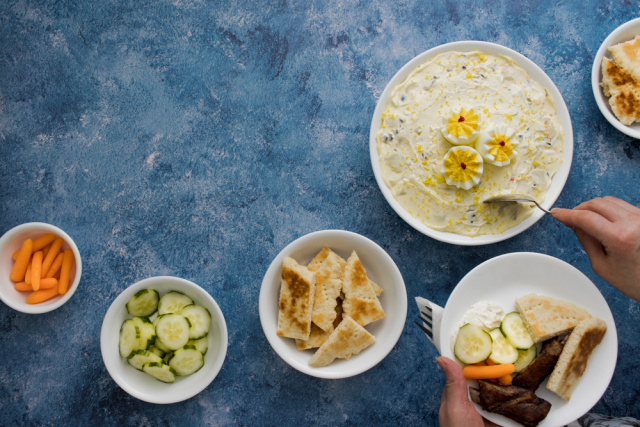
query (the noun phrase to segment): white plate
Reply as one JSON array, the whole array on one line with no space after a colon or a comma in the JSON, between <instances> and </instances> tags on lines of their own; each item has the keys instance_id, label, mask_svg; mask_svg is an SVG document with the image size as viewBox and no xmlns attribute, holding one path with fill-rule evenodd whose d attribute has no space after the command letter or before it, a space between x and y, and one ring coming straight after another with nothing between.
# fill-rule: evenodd
<instances>
[{"instance_id":1,"label":"white plate","mask_svg":"<svg viewBox=\"0 0 640 427\"><path fill-rule=\"evenodd\" d=\"M615 116L611 110L608 101L608 97L605 96L600 85L602 78L601 64L604 56L613 59L608 48L616 44L634 39L635 35L640 35L640 17L626 23L615 29L604 41L595 55L591 76L592 89L597 104L604 117L617 129L627 135L640 140L640 123L635 123L628 126L622 124Z\"/></svg>"},{"instance_id":2,"label":"white plate","mask_svg":"<svg viewBox=\"0 0 640 427\"><path fill-rule=\"evenodd\" d=\"M389 352L393 349L403 330L407 313L407 295L403 279L395 263L383 249L371 240L352 232L337 230L325 230L308 234L294 241L284 248L273 261L265 274L260 292L259 303L260 320L265 334L269 342L278 355L287 363L294 368L309 375L321 378L345 378L359 374L371 368L384 359ZM329 247L346 260L354 249L360 258L369 278L384 289L379 299L386 316L364 327L377 339L374 344L348 360L337 359L328 366L316 368L307 365L314 350L298 351L294 339L277 336L278 310L282 262L287 255L303 264L307 264L325 246Z\"/></svg>"},{"instance_id":3,"label":"white plate","mask_svg":"<svg viewBox=\"0 0 640 427\"><path fill-rule=\"evenodd\" d=\"M577 269L563 261L547 255L532 253L511 253L488 260L475 268L462 279L451 294L445 307L441 327L441 339L440 346L443 355L456 360L451 349L451 339L459 321L470 306L476 302L483 300L499 304L506 312L515 311L515 299L526 294L535 293L569 301L587 310L593 315L607 322L607 331L601 343L594 351L584 374L568 402L546 389L546 379L535 393L552 404L551 410L545 420L539 424L540 427L566 425L588 412L598 401L607 389L615 369L618 347L617 334L613 316L606 301L593 283ZM504 426L519 426L521 425L503 416L484 411L476 403L476 408L485 418ZM475 381L468 380L468 385L474 385Z\"/></svg>"},{"instance_id":4,"label":"white plate","mask_svg":"<svg viewBox=\"0 0 640 427\"><path fill-rule=\"evenodd\" d=\"M372 166L377 182L386 200L401 218L414 228L424 234L440 241L460 245L482 245L498 242L514 236L524 231L533 225L545 214L541 211L536 209L532 215L519 224L499 234L472 237L434 230L415 218L399 204L383 180L380 168L376 143L376 134L380 127L382 114L385 109L390 95L394 88L400 83L417 67L432 57L444 52L455 51L481 51L491 54L508 56L514 60L535 80L542 84L549 92L555 104L558 116L564 130L564 149L562 165L552 179L551 185L547 192L543 206L550 209L558 198L567 180L571 165L573 153L573 132L569 112L559 91L551 79L533 62L519 53L506 47L492 43L477 41L460 41L437 46L415 57L401 68L388 83L378 101L372 120L370 130L370 154Z\"/></svg>"},{"instance_id":5,"label":"white plate","mask_svg":"<svg viewBox=\"0 0 640 427\"><path fill-rule=\"evenodd\" d=\"M191 398L206 388L218 374L226 357L228 337L226 323L219 306L206 291L194 283L178 277L160 276L142 280L130 286L119 295L110 306L103 320L100 342L103 360L110 375L121 388L134 397L147 402L161 404L175 403ZM144 288L156 289L161 296L172 290L181 292L191 298L195 303L208 309L212 318L208 337L210 346L204 357L204 366L197 372L189 376L177 377L174 383L164 383L147 374L132 367L119 353L119 331L124 320L133 317L126 311L126 303L135 293Z\"/></svg>"}]
</instances>

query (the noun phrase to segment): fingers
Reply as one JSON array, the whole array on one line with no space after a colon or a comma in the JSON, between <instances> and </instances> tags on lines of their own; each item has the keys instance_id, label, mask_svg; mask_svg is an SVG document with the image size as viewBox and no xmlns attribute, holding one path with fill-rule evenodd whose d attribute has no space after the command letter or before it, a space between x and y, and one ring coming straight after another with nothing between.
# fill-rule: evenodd
<instances>
[{"instance_id":1,"label":"fingers","mask_svg":"<svg viewBox=\"0 0 640 427\"><path fill-rule=\"evenodd\" d=\"M600 215L610 221L613 222L620 219L624 210L619 206L618 202L613 201L614 197L604 198L599 197L582 203L575 208L575 210L584 210L594 212Z\"/></svg>"},{"instance_id":2,"label":"fingers","mask_svg":"<svg viewBox=\"0 0 640 427\"><path fill-rule=\"evenodd\" d=\"M616 205L618 208L622 209L627 212L632 213L630 214L640 215L640 209L637 207L625 201L612 196L604 196L604 200Z\"/></svg>"},{"instance_id":3,"label":"fingers","mask_svg":"<svg viewBox=\"0 0 640 427\"><path fill-rule=\"evenodd\" d=\"M468 402L467 382L463 375L462 370L456 362L444 356L441 356L435 359L444 373L446 378L446 382L443 391L442 399L452 402Z\"/></svg>"},{"instance_id":4,"label":"fingers","mask_svg":"<svg viewBox=\"0 0 640 427\"><path fill-rule=\"evenodd\" d=\"M601 242L605 242L615 235L614 227L611 221L599 214L590 210L554 208L551 212L554 218L573 229L580 229L594 237Z\"/></svg>"}]
</instances>

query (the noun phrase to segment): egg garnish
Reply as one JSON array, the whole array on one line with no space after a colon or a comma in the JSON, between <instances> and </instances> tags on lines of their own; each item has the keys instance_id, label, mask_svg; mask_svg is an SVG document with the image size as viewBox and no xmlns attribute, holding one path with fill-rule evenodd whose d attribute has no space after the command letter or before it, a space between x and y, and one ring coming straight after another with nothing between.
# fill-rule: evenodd
<instances>
[{"instance_id":1,"label":"egg garnish","mask_svg":"<svg viewBox=\"0 0 640 427\"><path fill-rule=\"evenodd\" d=\"M481 133L476 142L475 147L482 157L485 162L501 167L508 165L517 154L515 148L518 141L514 138L515 130L504 125L500 125L486 130Z\"/></svg>"},{"instance_id":2,"label":"egg garnish","mask_svg":"<svg viewBox=\"0 0 640 427\"><path fill-rule=\"evenodd\" d=\"M473 108L469 109L461 108L460 109L451 113L447 120L447 123L441 129L443 136L451 143L455 145L471 145L479 136L481 128L481 119L479 113L476 113Z\"/></svg>"},{"instance_id":3,"label":"egg garnish","mask_svg":"<svg viewBox=\"0 0 640 427\"><path fill-rule=\"evenodd\" d=\"M467 190L471 188L479 183L483 173L483 158L475 149L469 146L456 146L449 149L444 158L442 172L448 185L455 186L462 189Z\"/></svg>"}]
</instances>

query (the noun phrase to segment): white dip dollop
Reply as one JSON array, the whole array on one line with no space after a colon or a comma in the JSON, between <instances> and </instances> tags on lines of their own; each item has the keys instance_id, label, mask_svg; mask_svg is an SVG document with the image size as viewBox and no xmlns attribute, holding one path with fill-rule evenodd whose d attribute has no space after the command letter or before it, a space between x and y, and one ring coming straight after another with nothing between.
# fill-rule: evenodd
<instances>
[{"instance_id":1,"label":"white dip dollop","mask_svg":"<svg viewBox=\"0 0 640 427\"><path fill-rule=\"evenodd\" d=\"M451 340L451 346L453 349L458 330L465 324L470 323L488 331L499 327L505 315L505 313L501 306L487 301L479 301L471 306L459 321Z\"/></svg>"},{"instance_id":2,"label":"white dip dollop","mask_svg":"<svg viewBox=\"0 0 640 427\"><path fill-rule=\"evenodd\" d=\"M564 133L552 99L545 87L533 79L512 58L474 51L470 52L446 52L435 56L416 68L405 80L393 89L381 119L380 128L376 135L377 150L382 177L396 200L414 217L432 229L469 236L501 233L516 225L533 213L533 205L513 204L483 204L482 199L501 194L527 194L543 202L553 176L562 164L564 144ZM512 141L517 144L515 155L499 166L485 162L480 182L467 190L447 184L443 171L444 157L453 145L443 135L442 130L451 114L462 109L472 109L480 118L481 132L504 127L513 132Z\"/></svg>"}]
</instances>

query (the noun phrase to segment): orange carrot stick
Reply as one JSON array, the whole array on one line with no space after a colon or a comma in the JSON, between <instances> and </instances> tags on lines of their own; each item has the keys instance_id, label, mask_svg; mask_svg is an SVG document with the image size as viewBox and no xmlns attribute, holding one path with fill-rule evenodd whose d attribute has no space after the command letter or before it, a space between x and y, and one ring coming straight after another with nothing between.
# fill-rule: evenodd
<instances>
[{"instance_id":1,"label":"orange carrot stick","mask_svg":"<svg viewBox=\"0 0 640 427\"><path fill-rule=\"evenodd\" d=\"M52 246L52 244L48 244L48 245L41 249L43 253L45 259Z\"/></svg>"},{"instance_id":2,"label":"orange carrot stick","mask_svg":"<svg viewBox=\"0 0 640 427\"><path fill-rule=\"evenodd\" d=\"M33 245L33 241L30 239L26 239L23 243L10 274L10 279L15 282L24 281L26 270L28 266L31 255Z\"/></svg>"},{"instance_id":3,"label":"orange carrot stick","mask_svg":"<svg viewBox=\"0 0 640 427\"><path fill-rule=\"evenodd\" d=\"M70 273L74 260L74 255L72 249L66 249L64 252L62 264L60 270L60 278L58 288L58 290L61 295L66 293L69 287Z\"/></svg>"},{"instance_id":4,"label":"orange carrot stick","mask_svg":"<svg viewBox=\"0 0 640 427\"><path fill-rule=\"evenodd\" d=\"M53 263L55 259L60 252L63 241L63 238L57 238L52 244L51 248L47 254L46 259L45 257L42 266L41 277L44 277Z\"/></svg>"},{"instance_id":5,"label":"orange carrot stick","mask_svg":"<svg viewBox=\"0 0 640 427\"><path fill-rule=\"evenodd\" d=\"M63 253L59 253L56 257L54 261L45 276L45 278L51 278L55 276L55 275L59 270L62 264L63 257Z\"/></svg>"},{"instance_id":6,"label":"orange carrot stick","mask_svg":"<svg viewBox=\"0 0 640 427\"><path fill-rule=\"evenodd\" d=\"M470 379L480 379L499 378L503 376L508 375L515 372L515 366L512 364L500 364L502 365L484 366L474 366L468 365L463 368L463 374L465 378Z\"/></svg>"},{"instance_id":7,"label":"orange carrot stick","mask_svg":"<svg viewBox=\"0 0 640 427\"><path fill-rule=\"evenodd\" d=\"M36 291L40 289L40 284L43 259L43 251L38 251L33 254L32 261L32 270L31 275L32 279L31 279L33 290Z\"/></svg>"},{"instance_id":8,"label":"orange carrot stick","mask_svg":"<svg viewBox=\"0 0 640 427\"><path fill-rule=\"evenodd\" d=\"M58 287L53 287L48 289L42 289L35 291L28 295L26 299L26 303L31 304L36 304L47 300L58 295Z\"/></svg>"},{"instance_id":9,"label":"orange carrot stick","mask_svg":"<svg viewBox=\"0 0 640 427\"><path fill-rule=\"evenodd\" d=\"M513 377L509 374L497 378L497 380L501 385L502 385L506 386L511 384L513 380ZM490 359L487 359L487 365L490 366L496 365L496 363Z\"/></svg>"},{"instance_id":10,"label":"orange carrot stick","mask_svg":"<svg viewBox=\"0 0 640 427\"><path fill-rule=\"evenodd\" d=\"M15 284L14 287L17 291L33 291L31 284L24 282L19 282Z\"/></svg>"},{"instance_id":11,"label":"orange carrot stick","mask_svg":"<svg viewBox=\"0 0 640 427\"><path fill-rule=\"evenodd\" d=\"M58 280L54 278L46 278L41 280L40 285L40 289L48 289L54 287L58 285ZM15 289L19 291L33 291L32 284L24 282L19 282L14 285Z\"/></svg>"},{"instance_id":12,"label":"orange carrot stick","mask_svg":"<svg viewBox=\"0 0 640 427\"><path fill-rule=\"evenodd\" d=\"M31 282L32 276L32 262L30 261L27 267L26 274L25 272L25 277L24 281L28 284L31 285L32 281Z\"/></svg>"},{"instance_id":13,"label":"orange carrot stick","mask_svg":"<svg viewBox=\"0 0 640 427\"><path fill-rule=\"evenodd\" d=\"M44 248L55 240L56 236L54 233L47 233L33 240L32 253L39 250ZM13 255L13 259L16 260L19 251L15 251Z\"/></svg>"}]
</instances>

